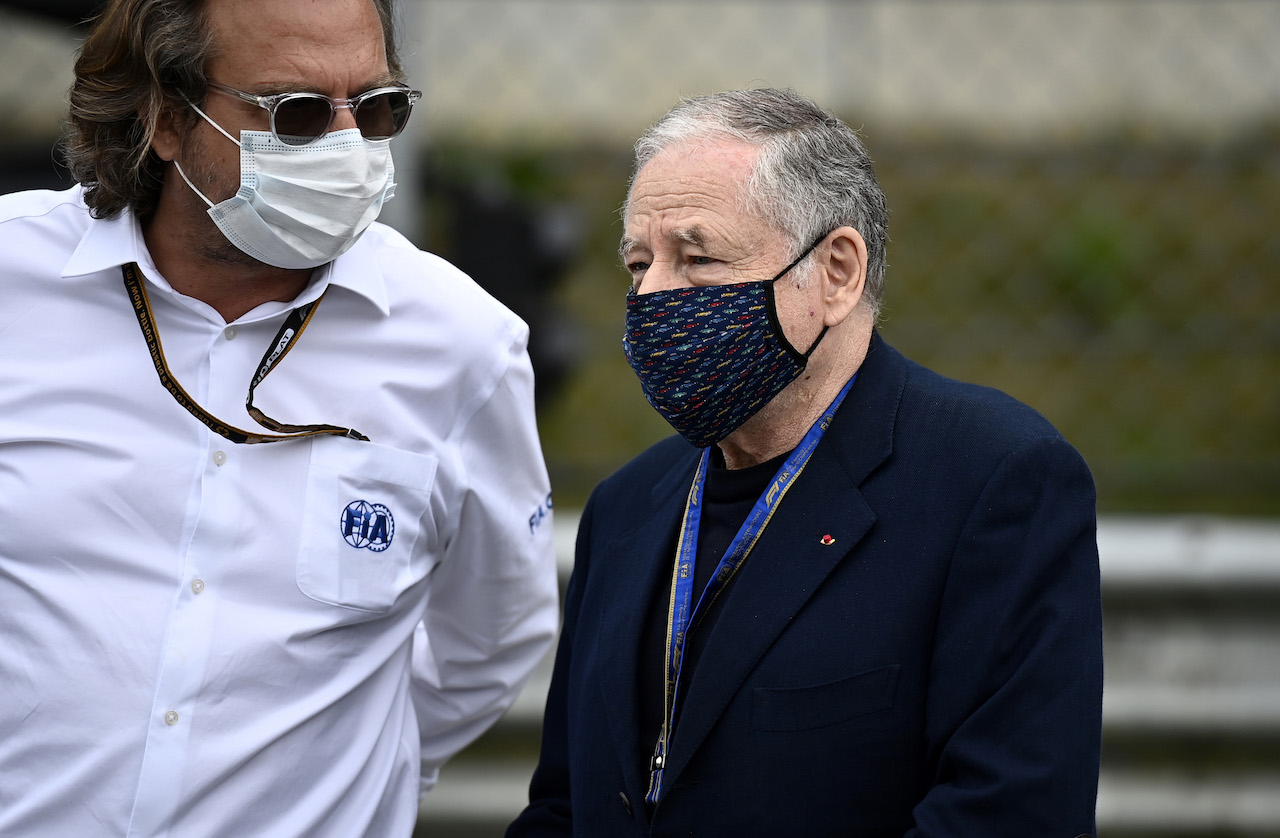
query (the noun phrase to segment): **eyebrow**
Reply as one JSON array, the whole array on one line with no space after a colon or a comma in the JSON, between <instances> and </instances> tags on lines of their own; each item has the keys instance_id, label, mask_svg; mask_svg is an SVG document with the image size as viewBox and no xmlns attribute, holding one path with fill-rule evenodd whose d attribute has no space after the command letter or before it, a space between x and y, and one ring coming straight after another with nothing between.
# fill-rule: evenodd
<instances>
[{"instance_id":1,"label":"eyebrow","mask_svg":"<svg viewBox=\"0 0 1280 838\"><path fill-rule=\"evenodd\" d=\"M680 241L693 245L700 248L704 248L706 243L706 236L702 228L695 224L694 226L686 228L679 228L673 232L673 237Z\"/></svg>"},{"instance_id":2,"label":"eyebrow","mask_svg":"<svg viewBox=\"0 0 1280 838\"><path fill-rule=\"evenodd\" d=\"M248 91L260 96L279 95L289 93L317 93L327 96L326 92L317 86L292 82L283 83L267 83L255 86L261 89L255 90L249 87ZM393 74L389 72L378 76L362 88L361 92L386 87L402 86L404 84Z\"/></svg>"},{"instance_id":3,"label":"eyebrow","mask_svg":"<svg viewBox=\"0 0 1280 838\"><path fill-rule=\"evenodd\" d=\"M702 227L698 225L688 227L678 228L672 232L672 237L677 240L701 248L706 248L706 235ZM618 253L623 258L631 248L639 246L638 240L624 235L620 243Z\"/></svg>"},{"instance_id":4,"label":"eyebrow","mask_svg":"<svg viewBox=\"0 0 1280 838\"><path fill-rule=\"evenodd\" d=\"M621 240L618 247L618 254L620 258L625 258L626 253L631 249L637 245L637 243L635 239L629 236L624 235Z\"/></svg>"}]
</instances>

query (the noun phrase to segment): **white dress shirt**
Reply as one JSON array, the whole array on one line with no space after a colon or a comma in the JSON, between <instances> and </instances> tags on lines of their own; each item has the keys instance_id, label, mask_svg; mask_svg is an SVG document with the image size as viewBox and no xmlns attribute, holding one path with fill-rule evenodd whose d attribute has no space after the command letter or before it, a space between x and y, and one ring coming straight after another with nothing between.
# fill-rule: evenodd
<instances>
[{"instance_id":1,"label":"white dress shirt","mask_svg":"<svg viewBox=\"0 0 1280 838\"><path fill-rule=\"evenodd\" d=\"M228 326L210 306L175 292L153 265L134 217L92 220L77 189L0 196L0 836L99 836L334 836L407 836L440 765L502 715L549 644L557 619L549 487L536 433L525 325L460 272L377 224L291 303L265 303ZM255 393L255 406L282 423L352 426L372 441L329 436L265 444L234 444L201 424L162 387L124 287L121 264L141 266L167 364L182 387L214 416L241 429L262 431L244 410L249 380L289 310L326 293L309 325Z\"/></svg>"}]
</instances>

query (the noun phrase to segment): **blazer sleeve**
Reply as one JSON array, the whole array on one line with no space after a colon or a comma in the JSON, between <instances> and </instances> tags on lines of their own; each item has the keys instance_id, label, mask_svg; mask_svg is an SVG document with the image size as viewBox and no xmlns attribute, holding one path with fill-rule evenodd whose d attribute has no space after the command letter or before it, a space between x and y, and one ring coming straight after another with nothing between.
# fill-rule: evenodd
<instances>
[{"instance_id":1,"label":"blazer sleeve","mask_svg":"<svg viewBox=\"0 0 1280 838\"><path fill-rule=\"evenodd\" d=\"M1101 733L1102 663L1101 609L1094 484L1082 457L1062 439L1050 437L1031 440L1005 456L981 491L957 542L939 610L928 692L926 730L931 765L937 766L931 787L914 811L915 825L906 838L958 838L962 836L1071 838L1094 834Z\"/></svg>"},{"instance_id":2,"label":"blazer sleeve","mask_svg":"<svg viewBox=\"0 0 1280 838\"><path fill-rule=\"evenodd\" d=\"M564 601L564 617L545 708L539 761L531 780L529 791L529 804L507 829L505 838L555 838L573 835L572 811L570 789L569 724L568 693L574 641L588 570L588 546L590 542L590 525L595 497L594 493L589 499L582 514L576 539L574 567L569 580Z\"/></svg>"}]
</instances>

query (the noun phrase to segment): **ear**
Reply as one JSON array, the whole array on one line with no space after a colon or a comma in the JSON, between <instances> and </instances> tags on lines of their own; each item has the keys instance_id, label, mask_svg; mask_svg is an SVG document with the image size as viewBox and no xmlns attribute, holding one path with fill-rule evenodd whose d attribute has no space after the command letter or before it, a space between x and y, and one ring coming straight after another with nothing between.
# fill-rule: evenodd
<instances>
[{"instance_id":1,"label":"ear","mask_svg":"<svg viewBox=\"0 0 1280 838\"><path fill-rule=\"evenodd\" d=\"M144 110L140 110L139 119L145 123L149 120L154 120L154 128L151 138L151 147L162 161L172 161L179 153L184 132L182 120L170 101L165 101L154 116Z\"/></svg>"},{"instance_id":2,"label":"ear","mask_svg":"<svg viewBox=\"0 0 1280 838\"><path fill-rule=\"evenodd\" d=\"M824 326L833 327L844 321L860 302L864 291L868 260L866 243L860 233L851 226L843 226L830 233L828 246L821 251L823 255L819 264L823 271Z\"/></svg>"}]
</instances>

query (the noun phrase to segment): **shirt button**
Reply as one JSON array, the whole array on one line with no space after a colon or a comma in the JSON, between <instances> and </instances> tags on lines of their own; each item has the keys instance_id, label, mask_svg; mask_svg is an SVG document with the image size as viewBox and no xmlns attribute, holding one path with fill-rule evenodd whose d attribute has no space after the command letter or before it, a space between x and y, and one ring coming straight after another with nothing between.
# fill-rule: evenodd
<instances>
[{"instance_id":1,"label":"shirt button","mask_svg":"<svg viewBox=\"0 0 1280 838\"><path fill-rule=\"evenodd\" d=\"M202 579L196 578L191 583L191 589L195 595L202 593L205 588L205 584Z\"/></svg>"},{"instance_id":2,"label":"shirt button","mask_svg":"<svg viewBox=\"0 0 1280 838\"><path fill-rule=\"evenodd\" d=\"M237 331L235 327L227 327L224 331L224 335L227 340L233 340L237 335Z\"/></svg>"},{"instance_id":3,"label":"shirt button","mask_svg":"<svg viewBox=\"0 0 1280 838\"><path fill-rule=\"evenodd\" d=\"M217 466L221 466L227 461L227 456L224 451L218 450L213 455L213 461Z\"/></svg>"},{"instance_id":4,"label":"shirt button","mask_svg":"<svg viewBox=\"0 0 1280 838\"><path fill-rule=\"evenodd\" d=\"M173 710L165 712L164 719L166 726L173 726L177 724L179 720L179 716L177 712Z\"/></svg>"}]
</instances>

